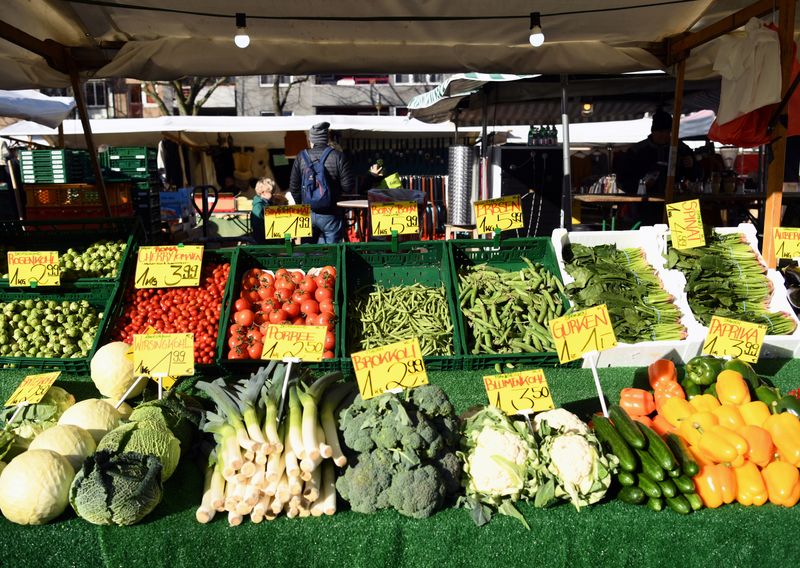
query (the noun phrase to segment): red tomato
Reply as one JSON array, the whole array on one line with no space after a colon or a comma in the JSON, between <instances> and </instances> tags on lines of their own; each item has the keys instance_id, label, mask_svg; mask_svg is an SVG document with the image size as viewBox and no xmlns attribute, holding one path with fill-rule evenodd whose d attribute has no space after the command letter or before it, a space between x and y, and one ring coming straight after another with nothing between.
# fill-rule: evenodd
<instances>
[{"instance_id":1,"label":"red tomato","mask_svg":"<svg viewBox=\"0 0 800 568\"><path fill-rule=\"evenodd\" d=\"M249 310L245 310L237 311L234 315L234 320L237 324L248 327L253 324L255 315L253 311L248 309Z\"/></svg>"},{"instance_id":2,"label":"red tomato","mask_svg":"<svg viewBox=\"0 0 800 568\"><path fill-rule=\"evenodd\" d=\"M323 357L323 358L327 359L334 358L335 356L333 351L332 350L328 350L324 352Z\"/></svg>"},{"instance_id":3,"label":"red tomato","mask_svg":"<svg viewBox=\"0 0 800 568\"><path fill-rule=\"evenodd\" d=\"M305 325L318 325L317 323L317 319L318 315L316 314L310 314L305 317Z\"/></svg>"},{"instance_id":4,"label":"red tomato","mask_svg":"<svg viewBox=\"0 0 800 568\"><path fill-rule=\"evenodd\" d=\"M315 298L317 302L321 302L325 300L332 301L333 293L332 289L324 287L316 288L315 294Z\"/></svg>"},{"instance_id":5,"label":"red tomato","mask_svg":"<svg viewBox=\"0 0 800 568\"><path fill-rule=\"evenodd\" d=\"M263 336L259 330L255 326L248 331L247 336L247 341L251 343L253 342L262 341Z\"/></svg>"},{"instance_id":6,"label":"red tomato","mask_svg":"<svg viewBox=\"0 0 800 568\"><path fill-rule=\"evenodd\" d=\"M228 342L228 346L232 349L234 349L241 346L244 340L242 336L236 335L232 335L229 340Z\"/></svg>"},{"instance_id":7,"label":"red tomato","mask_svg":"<svg viewBox=\"0 0 800 568\"><path fill-rule=\"evenodd\" d=\"M292 296L292 290L288 288L280 288L275 290L275 297L274 295L275 300L282 303L288 301Z\"/></svg>"},{"instance_id":8,"label":"red tomato","mask_svg":"<svg viewBox=\"0 0 800 568\"><path fill-rule=\"evenodd\" d=\"M323 313L318 316L317 320L317 325L321 325L327 327L329 331L333 331L335 327L335 318L332 314L328 313Z\"/></svg>"},{"instance_id":9,"label":"red tomato","mask_svg":"<svg viewBox=\"0 0 800 568\"><path fill-rule=\"evenodd\" d=\"M324 267L320 270L320 275L327 279L335 279L337 275L336 270L333 266L328 265Z\"/></svg>"},{"instance_id":10,"label":"red tomato","mask_svg":"<svg viewBox=\"0 0 800 568\"><path fill-rule=\"evenodd\" d=\"M287 317L287 313L281 309L279 310L274 310L270 312L269 317L269 324L280 324L286 321Z\"/></svg>"},{"instance_id":11,"label":"red tomato","mask_svg":"<svg viewBox=\"0 0 800 568\"><path fill-rule=\"evenodd\" d=\"M251 359L260 359L263 349L263 343L260 341L256 341L252 343L247 347L247 353Z\"/></svg>"},{"instance_id":12,"label":"red tomato","mask_svg":"<svg viewBox=\"0 0 800 568\"><path fill-rule=\"evenodd\" d=\"M319 312L324 313L328 312L332 314L335 313L333 304L331 300L323 300L319 302Z\"/></svg>"},{"instance_id":13,"label":"red tomato","mask_svg":"<svg viewBox=\"0 0 800 568\"><path fill-rule=\"evenodd\" d=\"M306 325L306 320L303 316L298 316L292 320L292 325L299 325L303 326Z\"/></svg>"},{"instance_id":14,"label":"red tomato","mask_svg":"<svg viewBox=\"0 0 800 568\"><path fill-rule=\"evenodd\" d=\"M301 303L306 300L314 299L309 293L303 292L298 289L292 294L292 300L298 303Z\"/></svg>"},{"instance_id":15,"label":"red tomato","mask_svg":"<svg viewBox=\"0 0 800 568\"><path fill-rule=\"evenodd\" d=\"M313 294L317 287L317 285L313 277L307 275L299 285L298 284L299 289L310 294Z\"/></svg>"},{"instance_id":16,"label":"red tomato","mask_svg":"<svg viewBox=\"0 0 800 568\"><path fill-rule=\"evenodd\" d=\"M325 350L333 350L335 346L335 335L332 331L328 331L325 336L324 347Z\"/></svg>"},{"instance_id":17,"label":"red tomato","mask_svg":"<svg viewBox=\"0 0 800 568\"><path fill-rule=\"evenodd\" d=\"M314 279L317 288L322 288L327 287L329 286L328 282L327 278L326 280L323 276L317 275Z\"/></svg>"},{"instance_id":18,"label":"red tomato","mask_svg":"<svg viewBox=\"0 0 800 568\"><path fill-rule=\"evenodd\" d=\"M292 319L297 317L300 313L301 309L301 304L294 302L291 299L283 304L281 309L285 311L288 315L288 319Z\"/></svg>"},{"instance_id":19,"label":"red tomato","mask_svg":"<svg viewBox=\"0 0 800 568\"><path fill-rule=\"evenodd\" d=\"M271 286L265 287L263 286L258 289L259 298L263 301L274 297L275 293L275 288Z\"/></svg>"},{"instance_id":20,"label":"red tomato","mask_svg":"<svg viewBox=\"0 0 800 568\"><path fill-rule=\"evenodd\" d=\"M268 272L262 271L259 277L259 281L262 287L270 287L274 285L275 277Z\"/></svg>"},{"instance_id":21,"label":"red tomato","mask_svg":"<svg viewBox=\"0 0 800 568\"><path fill-rule=\"evenodd\" d=\"M317 301L313 300L305 300L300 306L300 312L302 313L307 317L310 315L319 313L319 305Z\"/></svg>"},{"instance_id":22,"label":"red tomato","mask_svg":"<svg viewBox=\"0 0 800 568\"><path fill-rule=\"evenodd\" d=\"M305 280L305 276L303 272L299 270L290 271L290 277L293 283L297 286L301 284Z\"/></svg>"},{"instance_id":23,"label":"red tomato","mask_svg":"<svg viewBox=\"0 0 800 568\"><path fill-rule=\"evenodd\" d=\"M279 309L281 306L281 302L273 297L265 300L260 303L260 306L263 311L267 312L273 309Z\"/></svg>"},{"instance_id":24,"label":"red tomato","mask_svg":"<svg viewBox=\"0 0 800 568\"><path fill-rule=\"evenodd\" d=\"M259 295L257 290L251 290L243 290L241 296L247 300L252 303L258 303L261 299Z\"/></svg>"},{"instance_id":25,"label":"red tomato","mask_svg":"<svg viewBox=\"0 0 800 568\"><path fill-rule=\"evenodd\" d=\"M276 281L277 279L285 276L288 275L288 270L284 268L279 268L275 273L275 277Z\"/></svg>"},{"instance_id":26,"label":"red tomato","mask_svg":"<svg viewBox=\"0 0 800 568\"><path fill-rule=\"evenodd\" d=\"M231 325L229 330L232 336L233 335L245 335L248 329L238 324L234 324L232 325Z\"/></svg>"},{"instance_id":27,"label":"red tomato","mask_svg":"<svg viewBox=\"0 0 800 568\"><path fill-rule=\"evenodd\" d=\"M235 310L238 311L246 310L251 308L251 305L249 301L243 298L241 298L235 301Z\"/></svg>"},{"instance_id":28,"label":"red tomato","mask_svg":"<svg viewBox=\"0 0 800 568\"><path fill-rule=\"evenodd\" d=\"M228 359L247 359L248 355L246 350L240 347L236 348L230 350L228 354Z\"/></svg>"}]
</instances>

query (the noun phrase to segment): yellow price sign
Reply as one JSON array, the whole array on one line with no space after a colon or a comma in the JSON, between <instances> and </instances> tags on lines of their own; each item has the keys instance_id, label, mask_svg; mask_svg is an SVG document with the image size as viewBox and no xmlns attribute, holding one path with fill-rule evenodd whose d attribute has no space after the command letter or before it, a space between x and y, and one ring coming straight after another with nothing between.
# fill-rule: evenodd
<instances>
[{"instance_id":1,"label":"yellow price sign","mask_svg":"<svg viewBox=\"0 0 800 568\"><path fill-rule=\"evenodd\" d=\"M161 377L162 386L168 390L177 382L177 378L170 376ZM134 350L132 344L130 348L126 353L126 356L129 361L133 362L134 358ZM159 333L154 327L148 326L144 333L146 335L151 335ZM155 381L157 382L157 377L150 377Z\"/></svg>"},{"instance_id":2,"label":"yellow price sign","mask_svg":"<svg viewBox=\"0 0 800 568\"><path fill-rule=\"evenodd\" d=\"M795 258L800 257L800 229L795 228L778 227L774 229L774 244L775 254L777 259L784 258Z\"/></svg>"},{"instance_id":3,"label":"yellow price sign","mask_svg":"<svg viewBox=\"0 0 800 568\"><path fill-rule=\"evenodd\" d=\"M287 358L296 358L302 361L317 362L322 361L325 350L324 345L328 326L309 326L279 325L269 324L264 331L262 359L273 360L283 360Z\"/></svg>"},{"instance_id":4,"label":"yellow price sign","mask_svg":"<svg viewBox=\"0 0 800 568\"><path fill-rule=\"evenodd\" d=\"M60 279L59 256L57 251L8 251L7 257L9 276L9 285L13 287L44 286L60 286Z\"/></svg>"},{"instance_id":5,"label":"yellow price sign","mask_svg":"<svg viewBox=\"0 0 800 568\"><path fill-rule=\"evenodd\" d=\"M549 322L550 331L555 343L560 362L565 363L581 358L584 354L595 351L602 351L616 346L617 342L606 305L604 304L554 319Z\"/></svg>"},{"instance_id":6,"label":"yellow price sign","mask_svg":"<svg viewBox=\"0 0 800 568\"><path fill-rule=\"evenodd\" d=\"M39 403L60 375L60 371L25 376L11 396L5 403L4 407L9 407L16 406L23 403L31 404L35 404Z\"/></svg>"},{"instance_id":7,"label":"yellow price sign","mask_svg":"<svg viewBox=\"0 0 800 568\"><path fill-rule=\"evenodd\" d=\"M666 208L671 235L672 246L677 249L687 249L705 246L705 241L702 218L700 207L700 201L697 199L675 203L667 204Z\"/></svg>"},{"instance_id":8,"label":"yellow price sign","mask_svg":"<svg viewBox=\"0 0 800 568\"><path fill-rule=\"evenodd\" d=\"M379 395L386 391L401 388L409 389L429 383L418 339L412 339L351 354L360 393L365 400Z\"/></svg>"},{"instance_id":9,"label":"yellow price sign","mask_svg":"<svg viewBox=\"0 0 800 568\"><path fill-rule=\"evenodd\" d=\"M135 288L195 287L199 286L201 273L204 247L200 245L174 245L170 246L144 246L139 249L135 274Z\"/></svg>"},{"instance_id":10,"label":"yellow price sign","mask_svg":"<svg viewBox=\"0 0 800 568\"><path fill-rule=\"evenodd\" d=\"M371 205L370 210L372 234L375 236L390 236L393 230L400 234L418 234L420 229L419 227L418 206L416 202L410 201L402 201L398 202L393 202L375 203Z\"/></svg>"},{"instance_id":11,"label":"yellow price sign","mask_svg":"<svg viewBox=\"0 0 800 568\"><path fill-rule=\"evenodd\" d=\"M756 363L763 344L767 329L766 325L747 322L715 316L713 316L709 326L709 330L703 345L702 354L720 357L728 356L741 359L751 363Z\"/></svg>"},{"instance_id":12,"label":"yellow price sign","mask_svg":"<svg viewBox=\"0 0 800 568\"><path fill-rule=\"evenodd\" d=\"M154 378L162 377L162 385L164 377L194 376L194 337L192 333L178 333L168 334L158 333L148 334L135 334L133 342L134 374Z\"/></svg>"},{"instance_id":13,"label":"yellow price sign","mask_svg":"<svg viewBox=\"0 0 800 568\"><path fill-rule=\"evenodd\" d=\"M287 233L293 238L306 237L312 236L311 219L311 211L309 205L288 205L286 206L269 206L264 209L264 221L266 238L284 238Z\"/></svg>"},{"instance_id":14,"label":"yellow price sign","mask_svg":"<svg viewBox=\"0 0 800 568\"><path fill-rule=\"evenodd\" d=\"M474 203L474 207L477 229L479 233L492 233L495 229L506 230L524 228L524 224L522 212L520 195L512 195L495 199L476 201Z\"/></svg>"},{"instance_id":15,"label":"yellow price sign","mask_svg":"<svg viewBox=\"0 0 800 568\"><path fill-rule=\"evenodd\" d=\"M542 369L537 369L504 374L484 376L483 379L489 403L509 415L528 412L538 412L555 409L550 389Z\"/></svg>"}]
</instances>

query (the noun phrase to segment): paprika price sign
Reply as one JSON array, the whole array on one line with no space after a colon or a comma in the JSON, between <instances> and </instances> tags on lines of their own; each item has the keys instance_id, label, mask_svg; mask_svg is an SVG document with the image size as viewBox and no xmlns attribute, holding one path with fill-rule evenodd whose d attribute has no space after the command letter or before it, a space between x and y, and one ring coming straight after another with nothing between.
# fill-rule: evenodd
<instances>
[{"instance_id":1,"label":"paprika price sign","mask_svg":"<svg viewBox=\"0 0 800 568\"><path fill-rule=\"evenodd\" d=\"M139 249L135 274L135 288L199 287L204 247L201 245L174 245L172 246L144 246Z\"/></svg>"},{"instance_id":2,"label":"paprika price sign","mask_svg":"<svg viewBox=\"0 0 800 568\"><path fill-rule=\"evenodd\" d=\"M324 344L328 326L311 326L277 325L271 324L265 327L263 338L263 347L261 359L274 360L283 360L287 358L296 358L302 361L317 362L322 361L325 350Z\"/></svg>"},{"instance_id":3,"label":"paprika price sign","mask_svg":"<svg viewBox=\"0 0 800 568\"><path fill-rule=\"evenodd\" d=\"M537 412L555 409L548 383L542 369L537 369L512 373L484 376L484 384L490 405L497 407L508 415L513 415L523 412Z\"/></svg>"},{"instance_id":4,"label":"paprika price sign","mask_svg":"<svg viewBox=\"0 0 800 568\"><path fill-rule=\"evenodd\" d=\"M728 356L741 359L751 363L756 363L767 331L767 325L753 323L713 316L709 325L709 330L702 349L702 354L720 357Z\"/></svg>"},{"instance_id":5,"label":"paprika price sign","mask_svg":"<svg viewBox=\"0 0 800 568\"><path fill-rule=\"evenodd\" d=\"M23 403L32 404L36 404L40 402L50 388L60 375L60 371L59 371L26 376L18 386L9 399L5 402L4 406L9 407L16 406Z\"/></svg>"},{"instance_id":6,"label":"paprika price sign","mask_svg":"<svg viewBox=\"0 0 800 568\"><path fill-rule=\"evenodd\" d=\"M54 251L30 251L26 252L18 251L8 251L7 256L9 279L9 286L13 287L44 286L60 286L59 254Z\"/></svg>"},{"instance_id":7,"label":"paprika price sign","mask_svg":"<svg viewBox=\"0 0 800 568\"><path fill-rule=\"evenodd\" d=\"M418 207L416 202L410 201L400 201L398 202L391 202L375 203L370 206L371 224L372 232L373 236L390 236L393 230L399 234L418 234L419 230Z\"/></svg>"},{"instance_id":8,"label":"paprika price sign","mask_svg":"<svg viewBox=\"0 0 800 568\"><path fill-rule=\"evenodd\" d=\"M192 333L180 333L166 334L158 333L146 334L135 334L133 342L134 374L138 376L161 377L189 376L194 375L194 337Z\"/></svg>"},{"instance_id":9,"label":"paprika price sign","mask_svg":"<svg viewBox=\"0 0 800 568\"><path fill-rule=\"evenodd\" d=\"M429 383L418 339L412 339L351 354L360 393L364 400L377 396L388 390L399 388L409 389Z\"/></svg>"},{"instance_id":10,"label":"paprika price sign","mask_svg":"<svg viewBox=\"0 0 800 568\"><path fill-rule=\"evenodd\" d=\"M550 331L555 343L560 363L566 363L581 358L585 353L596 351L602 351L616 346L617 342L606 305L604 304L550 320L549 325Z\"/></svg>"},{"instance_id":11,"label":"paprika price sign","mask_svg":"<svg viewBox=\"0 0 800 568\"><path fill-rule=\"evenodd\" d=\"M671 235L672 246L677 249L687 249L705 246L705 239L703 231L703 226L699 200L695 199L676 203L667 204L666 208Z\"/></svg>"},{"instance_id":12,"label":"paprika price sign","mask_svg":"<svg viewBox=\"0 0 800 568\"><path fill-rule=\"evenodd\" d=\"M474 201L474 207L477 229L479 233L491 233L497 228L502 230L506 230L524 228L520 196L518 195L512 195L495 199L479 201Z\"/></svg>"},{"instance_id":13,"label":"paprika price sign","mask_svg":"<svg viewBox=\"0 0 800 568\"><path fill-rule=\"evenodd\" d=\"M269 206L264 209L264 221L266 238L284 238L287 233L291 238L307 237L312 236L311 219L311 211L309 205L288 205L286 206Z\"/></svg>"},{"instance_id":14,"label":"paprika price sign","mask_svg":"<svg viewBox=\"0 0 800 568\"><path fill-rule=\"evenodd\" d=\"M162 376L161 379L162 386L168 390L177 382L177 378L172 376ZM132 344L130 348L126 353L126 357L129 361L133 362L134 358L134 350ZM146 335L151 335L159 333L154 327L148 326L144 333ZM157 381L157 378L151 377L155 381Z\"/></svg>"},{"instance_id":15,"label":"paprika price sign","mask_svg":"<svg viewBox=\"0 0 800 568\"><path fill-rule=\"evenodd\" d=\"M796 228L790 228L778 227L774 229L774 244L775 254L777 259L786 258L795 258L800 257L800 229Z\"/></svg>"}]
</instances>

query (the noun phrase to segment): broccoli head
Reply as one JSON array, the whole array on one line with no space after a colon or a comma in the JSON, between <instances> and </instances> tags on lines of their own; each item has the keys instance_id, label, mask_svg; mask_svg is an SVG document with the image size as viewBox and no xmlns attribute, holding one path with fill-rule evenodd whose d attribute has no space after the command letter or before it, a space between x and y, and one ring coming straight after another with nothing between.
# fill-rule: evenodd
<instances>
[{"instance_id":1,"label":"broccoli head","mask_svg":"<svg viewBox=\"0 0 800 568\"><path fill-rule=\"evenodd\" d=\"M375 444L370 435L372 430L369 424L376 418L370 413L352 406L343 410L340 415L340 428L342 432L345 445L354 451L359 453L368 452L374 448Z\"/></svg>"},{"instance_id":2,"label":"broccoli head","mask_svg":"<svg viewBox=\"0 0 800 568\"><path fill-rule=\"evenodd\" d=\"M447 495L454 495L460 492L461 486L462 462L454 452L448 451L436 459L433 464L439 472L443 481Z\"/></svg>"},{"instance_id":3,"label":"broccoli head","mask_svg":"<svg viewBox=\"0 0 800 568\"><path fill-rule=\"evenodd\" d=\"M443 389L436 385L427 384L410 390L410 401L414 405L424 414L429 417L442 416L450 416L454 415L454 409Z\"/></svg>"},{"instance_id":4,"label":"broccoli head","mask_svg":"<svg viewBox=\"0 0 800 568\"><path fill-rule=\"evenodd\" d=\"M423 447L424 455L429 458L433 458L445 449L445 441L432 422L425 417L421 412L414 412L413 415L415 419L416 431L423 440Z\"/></svg>"},{"instance_id":5,"label":"broccoli head","mask_svg":"<svg viewBox=\"0 0 800 568\"><path fill-rule=\"evenodd\" d=\"M415 518L425 518L430 516L441 507L444 501L445 490L442 478L438 471L433 466L427 465L422 467L401 471L394 476L389 492L389 504L403 515Z\"/></svg>"},{"instance_id":6,"label":"broccoli head","mask_svg":"<svg viewBox=\"0 0 800 568\"><path fill-rule=\"evenodd\" d=\"M392 483L392 476L394 472L392 457L385 452L378 450L374 452L362 454L358 458L358 462L346 468L343 475L336 480L336 488L342 498L350 503L352 510L362 513L370 514L389 506L389 490Z\"/></svg>"}]
</instances>

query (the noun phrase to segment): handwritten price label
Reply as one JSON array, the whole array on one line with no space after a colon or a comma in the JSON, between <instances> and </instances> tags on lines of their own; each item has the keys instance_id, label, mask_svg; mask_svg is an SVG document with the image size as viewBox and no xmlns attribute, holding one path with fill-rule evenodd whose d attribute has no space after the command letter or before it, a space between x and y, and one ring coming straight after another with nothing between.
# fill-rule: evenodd
<instances>
[{"instance_id":1,"label":"handwritten price label","mask_svg":"<svg viewBox=\"0 0 800 568\"><path fill-rule=\"evenodd\" d=\"M152 334L135 334L133 344L134 374L154 378L162 377L162 382L164 377L190 376L194 374L194 337L192 333L183 333L165 334L156 333Z\"/></svg>"},{"instance_id":2,"label":"handwritten price label","mask_svg":"<svg viewBox=\"0 0 800 568\"><path fill-rule=\"evenodd\" d=\"M550 331L555 343L560 362L565 363L581 358L585 353L596 351L602 351L616 346L617 342L606 305L604 304L551 320L549 324Z\"/></svg>"},{"instance_id":3,"label":"handwritten price label","mask_svg":"<svg viewBox=\"0 0 800 568\"><path fill-rule=\"evenodd\" d=\"M774 229L774 245L776 258L795 258L800 257L800 229L796 228L789 228L779 227Z\"/></svg>"},{"instance_id":4,"label":"handwritten price label","mask_svg":"<svg viewBox=\"0 0 800 568\"><path fill-rule=\"evenodd\" d=\"M170 376L162 376L161 379L162 387L168 390L177 382L177 378ZM130 348L126 353L126 357L129 361L133 362L134 358L134 350L132 344ZM154 327L148 326L144 333L146 335L151 335L159 333ZM151 377L151 379L157 382L157 377Z\"/></svg>"},{"instance_id":5,"label":"handwritten price label","mask_svg":"<svg viewBox=\"0 0 800 568\"><path fill-rule=\"evenodd\" d=\"M9 251L7 255L9 274L9 286L15 287L42 286L60 286L59 254L55 251L21 252Z\"/></svg>"},{"instance_id":6,"label":"handwritten price label","mask_svg":"<svg viewBox=\"0 0 800 568\"><path fill-rule=\"evenodd\" d=\"M166 246L140 247L138 254L135 276L135 288L195 287L199 286L204 247L200 245L189 245L185 246Z\"/></svg>"},{"instance_id":7,"label":"handwritten price label","mask_svg":"<svg viewBox=\"0 0 800 568\"><path fill-rule=\"evenodd\" d=\"M508 415L514 415L520 413L550 410L555 408L548 383L542 369L487 376L483 377L485 387L490 404L498 408Z\"/></svg>"},{"instance_id":8,"label":"handwritten price label","mask_svg":"<svg viewBox=\"0 0 800 568\"><path fill-rule=\"evenodd\" d=\"M695 199L666 205L667 216L672 238L672 246L677 249L687 249L705 246L705 239L703 231L703 226L699 200Z\"/></svg>"},{"instance_id":9,"label":"handwritten price label","mask_svg":"<svg viewBox=\"0 0 800 568\"><path fill-rule=\"evenodd\" d=\"M283 238L288 233L292 238L307 237L312 236L311 219L311 211L309 205L290 205L286 206L274 206L266 207L264 211L264 215L266 238Z\"/></svg>"},{"instance_id":10,"label":"handwritten price label","mask_svg":"<svg viewBox=\"0 0 800 568\"><path fill-rule=\"evenodd\" d=\"M708 333L702 348L702 354L720 357L728 356L741 359L751 363L757 363L759 354L763 344L767 329L766 325L753 323L713 316L710 323Z\"/></svg>"},{"instance_id":11,"label":"handwritten price label","mask_svg":"<svg viewBox=\"0 0 800 568\"><path fill-rule=\"evenodd\" d=\"M35 404L39 403L60 375L60 371L26 376L21 382L11 396L5 403L4 407L9 407L16 406L22 403Z\"/></svg>"},{"instance_id":12,"label":"handwritten price label","mask_svg":"<svg viewBox=\"0 0 800 568\"><path fill-rule=\"evenodd\" d=\"M491 233L497 228L504 230L516 229L524 227L520 197L519 195L513 195L495 199L479 201L474 202L474 206L477 228L480 233Z\"/></svg>"},{"instance_id":13,"label":"handwritten price label","mask_svg":"<svg viewBox=\"0 0 800 568\"><path fill-rule=\"evenodd\" d=\"M325 350L324 345L327 330L325 326L267 325L263 339L264 345L261 358L271 360L282 360L286 358L295 358L305 361L315 362L322 361Z\"/></svg>"},{"instance_id":14,"label":"handwritten price label","mask_svg":"<svg viewBox=\"0 0 800 568\"><path fill-rule=\"evenodd\" d=\"M399 388L409 389L429 383L418 339L413 339L355 353L351 355L361 396L365 400L379 395L388 390Z\"/></svg>"},{"instance_id":15,"label":"handwritten price label","mask_svg":"<svg viewBox=\"0 0 800 568\"><path fill-rule=\"evenodd\" d=\"M374 236L386 236L391 235L392 231L397 231L398 234L418 234L419 230L418 207L416 202L408 201L390 202L372 204L370 210L372 232Z\"/></svg>"}]
</instances>

